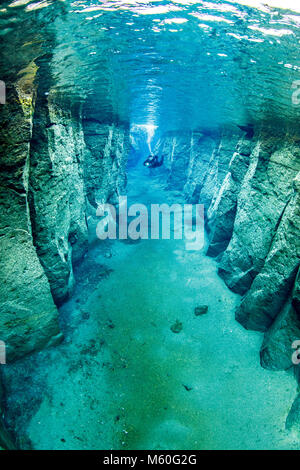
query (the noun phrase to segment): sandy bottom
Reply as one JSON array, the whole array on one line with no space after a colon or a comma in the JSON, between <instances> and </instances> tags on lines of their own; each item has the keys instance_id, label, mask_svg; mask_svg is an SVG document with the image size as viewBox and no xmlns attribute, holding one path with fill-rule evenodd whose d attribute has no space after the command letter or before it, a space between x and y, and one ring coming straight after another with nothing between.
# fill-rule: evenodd
<instances>
[{"instance_id":1,"label":"sandy bottom","mask_svg":"<svg viewBox=\"0 0 300 470\"><path fill-rule=\"evenodd\" d=\"M58 347L37 354L6 368L9 397L8 423L17 429L20 445L25 448L46 449L297 449L300 445L285 430L285 420L296 393L296 381L285 372L271 372L261 368L259 362L259 350L262 339L261 334L244 330L234 319L234 309L239 300L238 296L229 291L217 274L217 263L200 252L187 251L183 240L145 240L134 243L117 241L96 242L77 274L78 282L74 298L61 308L62 326L67 340ZM180 195L171 191L164 191L163 176L150 176L140 169L138 174L133 173L129 185L130 200L142 202L180 202ZM209 307L206 315L195 316L194 308L205 304ZM170 328L177 320L182 323L182 330L175 334Z\"/></svg>"}]
</instances>

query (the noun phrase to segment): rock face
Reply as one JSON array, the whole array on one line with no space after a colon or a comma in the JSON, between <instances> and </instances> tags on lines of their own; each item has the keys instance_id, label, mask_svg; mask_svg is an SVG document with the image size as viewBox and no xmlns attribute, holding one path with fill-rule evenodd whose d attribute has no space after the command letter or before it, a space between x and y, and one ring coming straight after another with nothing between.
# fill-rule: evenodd
<instances>
[{"instance_id":1,"label":"rock face","mask_svg":"<svg viewBox=\"0 0 300 470\"><path fill-rule=\"evenodd\" d=\"M300 227L300 172L294 181L294 190L286 207L279 221L278 226L262 269L255 279L250 289L244 298L237 312L237 318L242 324L248 328L265 331L271 326L274 320L281 310L294 284L299 265L300 251L299 231Z\"/></svg>"},{"instance_id":2,"label":"rock face","mask_svg":"<svg viewBox=\"0 0 300 470\"><path fill-rule=\"evenodd\" d=\"M292 305L296 312L299 317L300 317L300 267L296 278L295 283L294 289L292 297Z\"/></svg>"},{"instance_id":3,"label":"rock face","mask_svg":"<svg viewBox=\"0 0 300 470\"><path fill-rule=\"evenodd\" d=\"M34 118L29 164L29 199L33 238L39 257L49 281L54 300L58 305L67 298L72 291L74 281L73 276L73 264L79 261L87 250L87 242L88 238L86 216L85 189L83 175L83 162L86 155L82 129L80 125L80 116L60 109L51 101L51 97L43 98L37 100Z\"/></svg>"},{"instance_id":4,"label":"rock face","mask_svg":"<svg viewBox=\"0 0 300 470\"><path fill-rule=\"evenodd\" d=\"M225 250L231 238L236 212L237 198L244 175L248 167L251 151L252 141L246 138L241 139L241 133L234 129L225 129L220 134L214 133L207 135L200 132L194 132L168 133L161 139L159 152L164 158L164 163L169 172L168 184L172 187L183 191L187 202L204 204L208 232L210 241L208 251L209 256L216 256ZM234 152L238 142L238 147L236 153ZM229 173L229 165L231 161L231 169Z\"/></svg>"},{"instance_id":5,"label":"rock face","mask_svg":"<svg viewBox=\"0 0 300 470\"><path fill-rule=\"evenodd\" d=\"M160 152L164 157L166 166L169 172L169 185L184 192L187 202L204 203L206 208L206 225L208 237L208 256L219 257L219 273L231 290L244 296L236 313L237 319L247 328L267 332L277 317L278 325L291 319L292 331L298 331L296 312L299 311L299 288L294 290L293 299L287 303L295 284L295 279L299 266L299 205L299 182L300 160L299 140L291 135L273 135L271 131L255 131L251 127L251 132L240 133L234 130L227 130L218 135L205 135L199 132L168 133L161 139ZM265 366L270 362L266 358L270 351L265 345L271 341L270 336L263 345L262 362Z\"/></svg>"},{"instance_id":6,"label":"rock face","mask_svg":"<svg viewBox=\"0 0 300 470\"><path fill-rule=\"evenodd\" d=\"M187 178L184 187L184 193L188 202L191 203L196 203L201 202L203 205L208 203L206 196L206 200L200 199L200 193L204 186L204 182L209 173L211 161L214 157L216 142L212 137L200 133L193 132L191 138L191 142L189 164L187 170Z\"/></svg>"},{"instance_id":7,"label":"rock face","mask_svg":"<svg viewBox=\"0 0 300 470\"><path fill-rule=\"evenodd\" d=\"M291 299L289 299L279 314L270 328L266 333L261 349L261 365L265 368L272 370L286 370L293 367L292 356L293 353L292 344L300 338L300 323L299 318L291 304Z\"/></svg>"},{"instance_id":8,"label":"rock face","mask_svg":"<svg viewBox=\"0 0 300 470\"><path fill-rule=\"evenodd\" d=\"M99 139L97 150L101 156L100 160L89 148L90 136L95 131L82 123L83 105L87 106L87 101L82 94L82 87L73 81L72 92L61 93L69 51L56 46L61 43L64 33L54 25L54 20L65 17L63 2L58 2L57 8L48 11L46 23L36 11L34 29L32 15L19 11L14 17L14 27L5 29L5 38L0 45L1 79L6 83L6 104L1 104L0 157L1 161L0 182L0 246L1 258L0 281L0 341L5 341L8 361L17 359L33 351L60 341L62 337L59 331L57 306L70 295L74 283L73 266L82 258L88 247L87 221L90 208L98 198L99 189L105 201L124 183L128 134L127 126L113 125L116 117L110 113L107 117L108 124L101 124L101 140L97 130L94 142ZM39 25L44 32L40 41ZM88 132L85 137L84 126ZM13 12L7 12L10 18Z\"/></svg>"},{"instance_id":9,"label":"rock face","mask_svg":"<svg viewBox=\"0 0 300 470\"><path fill-rule=\"evenodd\" d=\"M297 139L287 135L277 136L262 133L254 136L245 136L238 145L229 165L228 172L220 188L216 192L207 214L207 224L210 241L207 255L220 257L219 273L230 288L243 296L235 316L244 327L265 332L265 336L261 349L261 363L263 367L273 370L286 370L294 367L292 359L294 341L300 339L299 278L300 250L300 198L299 194L300 168L300 153ZM287 419L287 427L299 429L300 421L300 400L298 396Z\"/></svg>"},{"instance_id":10,"label":"rock face","mask_svg":"<svg viewBox=\"0 0 300 470\"><path fill-rule=\"evenodd\" d=\"M229 171L224 178L222 185L217 186L215 194L207 213L207 228L209 236L209 243L207 255L216 257L226 249L232 236L237 209L237 201L243 179L249 167L252 144L248 139L244 138L238 143L237 150L230 159L228 163ZM228 154L225 156L228 158Z\"/></svg>"},{"instance_id":11,"label":"rock face","mask_svg":"<svg viewBox=\"0 0 300 470\"><path fill-rule=\"evenodd\" d=\"M228 172L223 183L214 198L208 211L207 223L210 240L208 255L214 256L219 255L220 260L219 273L232 290L244 296L235 316L246 328L266 331L273 325L263 346L262 363L271 365L266 358L270 352L266 345L275 340L282 323L286 324L287 318L292 319L292 332L298 329L296 312L298 305L299 288L294 287L300 257L299 230L300 226L299 209L300 205L299 190L300 150L297 140L289 136L276 136L262 133L252 138L246 136L240 141L229 165ZM288 301L294 288L293 300Z\"/></svg>"},{"instance_id":12,"label":"rock face","mask_svg":"<svg viewBox=\"0 0 300 470\"><path fill-rule=\"evenodd\" d=\"M227 174L230 161L235 150L235 147L240 137L240 133L233 130L229 131L226 128L216 140L216 146L210 157L207 169L204 175L203 183L201 186L199 200L208 209L217 195L224 181Z\"/></svg>"},{"instance_id":13,"label":"rock face","mask_svg":"<svg viewBox=\"0 0 300 470\"><path fill-rule=\"evenodd\" d=\"M186 197L189 202L198 202L203 181L207 172L208 165L210 161L216 144L214 139L210 136L205 135L200 132L187 132L170 132L163 136L158 152L164 159L164 165L167 169L169 173L168 181L169 187L178 190L183 190Z\"/></svg>"},{"instance_id":14,"label":"rock face","mask_svg":"<svg viewBox=\"0 0 300 470\"><path fill-rule=\"evenodd\" d=\"M31 221L29 215L28 192L28 163L32 124L31 115L33 89L31 95L27 95L25 105L20 91L12 85L8 92L8 104L4 106L1 116L2 121L0 141L1 149L1 164L2 168L1 177L0 200L1 207L0 218L0 249L1 253L0 288L0 339L6 343L7 360L12 360L59 339L58 314L51 295L48 281L34 247L31 229Z\"/></svg>"},{"instance_id":15,"label":"rock face","mask_svg":"<svg viewBox=\"0 0 300 470\"><path fill-rule=\"evenodd\" d=\"M29 58L19 57L20 64L17 72L8 76L7 103L2 109L0 138L1 154L0 195L0 248L2 263L0 274L0 340L5 341L9 361L60 341L57 306L70 296L74 284L73 266L81 260L88 248L88 217L94 215L98 203L108 202L115 203L124 190L126 179L125 169L129 143L127 126L113 123L114 119L107 119L104 123L98 115L83 119L82 101L60 96L52 83L55 60L51 54L43 56L37 45ZM199 131L168 132L161 140L159 150L168 171L168 184L170 188L182 191L188 203L204 203L206 210L206 224L208 236L208 255L218 257L220 274L230 288L243 296L235 316L245 327L266 332L261 351L261 364L270 369L287 369L291 368L291 344L300 334L299 239L300 217L299 211L300 165L299 140L289 135L276 136L269 131L248 132L243 136L235 129L220 132L203 133Z\"/></svg>"},{"instance_id":16,"label":"rock face","mask_svg":"<svg viewBox=\"0 0 300 470\"><path fill-rule=\"evenodd\" d=\"M83 120L84 138L86 145L90 152L89 158L85 159L84 166L84 172L88 202L92 207L96 207L98 203L109 202L113 204L117 202L118 195L123 195L126 183L126 162L129 149L129 134L126 128L114 125L101 124L97 119Z\"/></svg>"},{"instance_id":17,"label":"rock face","mask_svg":"<svg viewBox=\"0 0 300 470\"><path fill-rule=\"evenodd\" d=\"M165 135L161 142L161 145L158 151L164 159L164 166L168 169L169 173L168 184L169 182L170 187L175 187L179 190L183 188L187 175L187 169L189 164L191 151L191 132L183 132L181 133L169 133Z\"/></svg>"},{"instance_id":18,"label":"rock face","mask_svg":"<svg viewBox=\"0 0 300 470\"><path fill-rule=\"evenodd\" d=\"M32 81L30 90L23 94L19 84L12 85L7 94L8 104L3 107L0 138L1 152L0 199L0 248L2 263L0 273L0 340L6 343L8 362L31 352L56 343L62 339L58 324L58 312L56 307L71 294L74 282L73 267L83 256L88 247L88 232L87 225L88 209L92 203L109 200L124 187L128 129L110 125L100 127L104 137L99 141L95 154L93 146L89 151L86 140L91 144L91 135L84 136L80 106L64 102L52 94L47 80L41 80L37 90ZM41 64L38 76L47 76L47 69Z\"/></svg>"},{"instance_id":19,"label":"rock face","mask_svg":"<svg viewBox=\"0 0 300 470\"><path fill-rule=\"evenodd\" d=\"M252 161L246 174L238 198L237 211L231 240L222 258L219 272L229 287L237 293L245 294L250 287L255 277L261 270L268 254L279 223L293 190L293 180L299 170L299 161L291 146L286 144L279 148L274 145L274 139L269 139L265 141L259 142L255 152L251 154Z\"/></svg>"},{"instance_id":20,"label":"rock face","mask_svg":"<svg viewBox=\"0 0 300 470\"><path fill-rule=\"evenodd\" d=\"M209 148L203 136L197 133L197 139L189 139L188 135L173 136L166 139L164 151L170 155L167 164L170 174L170 180L184 191L187 201L204 203L206 207L206 224L208 239L207 255L216 257L219 262L219 273L230 289L243 296L236 312L236 319L246 328L266 332L261 349L261 363L263 367L273 370L286 370L294 367L292 359L293 350L292 345L295 340L300 340L300 286L299 282L300 246L300 198L299 194L300 180L300 157L299 140L293 135L273 135L271 131L265 131L247 132L241 137L239 133L229 132L219 136L219 141L215 137L215 145ZM298 396L286 423L289 428L300 425L300 399ZM178 163L173 162L174 155L179 157ZM296 374L300 380L300 374L296 371ZM184 159L184 152L189 157Z\"/></svg>"},{"instance_id":21,"label":"rock face","mask_svg":"<svg viewBox=\"0 0 300 470\"><path fill-rule=\"evenodd\" d=\"M198 316L204 315L207 314L208 310L208 306L206 305L201 305L203 306L199 306L195 307L194 312L195 315Z\"/></svg>"}]
</instances>

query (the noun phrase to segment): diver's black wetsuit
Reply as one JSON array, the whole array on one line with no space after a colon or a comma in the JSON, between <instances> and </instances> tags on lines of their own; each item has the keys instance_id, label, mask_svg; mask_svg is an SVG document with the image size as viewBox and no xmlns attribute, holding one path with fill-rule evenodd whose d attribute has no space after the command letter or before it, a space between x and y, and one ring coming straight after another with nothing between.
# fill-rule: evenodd
<instances>
[{"instance_id":1,"label":"diver's black wetsuit","mask_svg":"<svg viewBox=\"0 0 300 470\"><path fill-rule=\"evenodd\" d=\"M163 158L162 156L160 160L159 157L157 155L153 156L150 155L144 162L144 166L146 166L150 168L154 168L159 167L163 165Z\"/></svg>"}]
</instances>

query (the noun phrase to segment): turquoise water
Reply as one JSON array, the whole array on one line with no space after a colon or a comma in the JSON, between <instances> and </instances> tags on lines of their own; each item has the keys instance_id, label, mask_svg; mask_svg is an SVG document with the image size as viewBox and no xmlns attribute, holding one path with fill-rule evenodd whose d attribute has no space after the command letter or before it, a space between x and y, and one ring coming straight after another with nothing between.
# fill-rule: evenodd
<instances>
[{"instance_id":1,"label":"turquoise water","mask_svg":"<svg viewBox=\"0 0 300 470\"><path fill-rule=\"evenodd\" d=\"M85 115L135 124L152 123L158 125L161 131L185 128L212 128L220 125L241 124L259 121L274 125L292 124L299 115L299 108L291 104L291 84L299 78L299 34L300 12L297 0L254 0L197 2L193 0L171 1L121 0L99 1L40 1L17 0L3 2L0 17L3 41L2 66L15 70L17 60L21 63L33 43L46 52L45 60L50 60L55 92L61 94L63 100L70 98L84 103ZM5 43L18 40L19 44L13 57Z\"/></svg>"},{"instance_id":2,"label":"turquoise water","mask_svg":"<svg viewBox=\"0 0 300 470\"><path fill-rule=\"evenodd\" d=\"M217 263L200 252L187 251L183 240L100 241L95 239L95 225L90 226L91 249L75 273L77 283L73 297L60 308L60 324L66 340L58 347L40 352L7 367L3 372L7 383L7 425L14 432L21 448L48 449L298 449L300 440L285 431L285 419L297 392L294 378L288 373L267 371L260 367L258 354L263 335L245 330L234 320L234 310L241 298L229 291L217 274ZM231 126L259 123L283 129L296 127L300 108L292 105L292 83L299 78L299 34L300 10L298 2L273 0L213 1L207 2L183 1L17 1L1 3L0 17L2 44L1 67L14 71L25 64L33 44L51 71L51 93L61 98L61 102L81 104L83 117L128 125L137 141L136 153L130 156L127 191L129 202L182 204L184 200L177 188L167 188L164 169L150 174L142 165L142 158L151 147L144 134L137 133L138 126L147 125L156 129L152 150L163 132L189 129L214 130ZM201 305L208 305L207 315L195 316L195 308ZM8 40L15 44L15 56L5 45ZM171 330L175 323L182 323L182 329L177 333Z\"/></svg>"},{"instance_id":3,"label":"turquoise water","mask_svg":"<svg viewBox=\"0 0 300 470\"><path fill-rule=\"evenodd\" d=\"M218 276L216 262L201 252L187 251L183 240L142 240L135 242L108 241L96 244L77 273L77 287L73 298L61 308L61 325L66 337L65 342L56 348L36 354L9 367L7 371L8 391L8 420L15 425L22 448L50 449L298 449L298 439L285 431L285 420L296 393L296 385L293 377L284 372L273 372L262 369L259 363L259 350L262 339L261 334L244 330L234 319L234 310L240 297L230 292ZM140 166L131 171L128 187L129 202L138 200L144 204L159 202L183 202L177 191L165 190L165 173L156 172L149 183L148 170ZM208 314L195 317L194 308L203 304L208 305ZM170 329L177 320L182 323L182 330L177 334Z\"/></svg>"}]
</instances>

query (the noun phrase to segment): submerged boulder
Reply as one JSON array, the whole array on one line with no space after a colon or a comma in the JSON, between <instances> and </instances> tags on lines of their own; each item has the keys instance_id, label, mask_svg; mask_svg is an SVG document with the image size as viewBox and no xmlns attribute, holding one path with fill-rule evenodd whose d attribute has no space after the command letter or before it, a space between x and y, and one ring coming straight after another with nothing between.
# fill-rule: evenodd
<instances>
[{"instance_id":1,"label":"submerged boulder","mask_svg":"<svg viewBox=\"0 0 300 470\"><path fill-rule=\"evenodd\" d=\"M203 305L195 307L194 312L196 316L200 316L206 314L207 314L208 310L208 306L206 305Z\"/></svg>"},{"instance_id":2,"label":"submerged boulder","mask_svg":"<svg viewBox=\"0 0 300 470\"><path fill-rule=\"evenodd\" d=\"M183 328L183 323L178 320L176 320L176 321L170 328L173 333L179 333L181 332Z\"/></svg>"}]
</instances>

